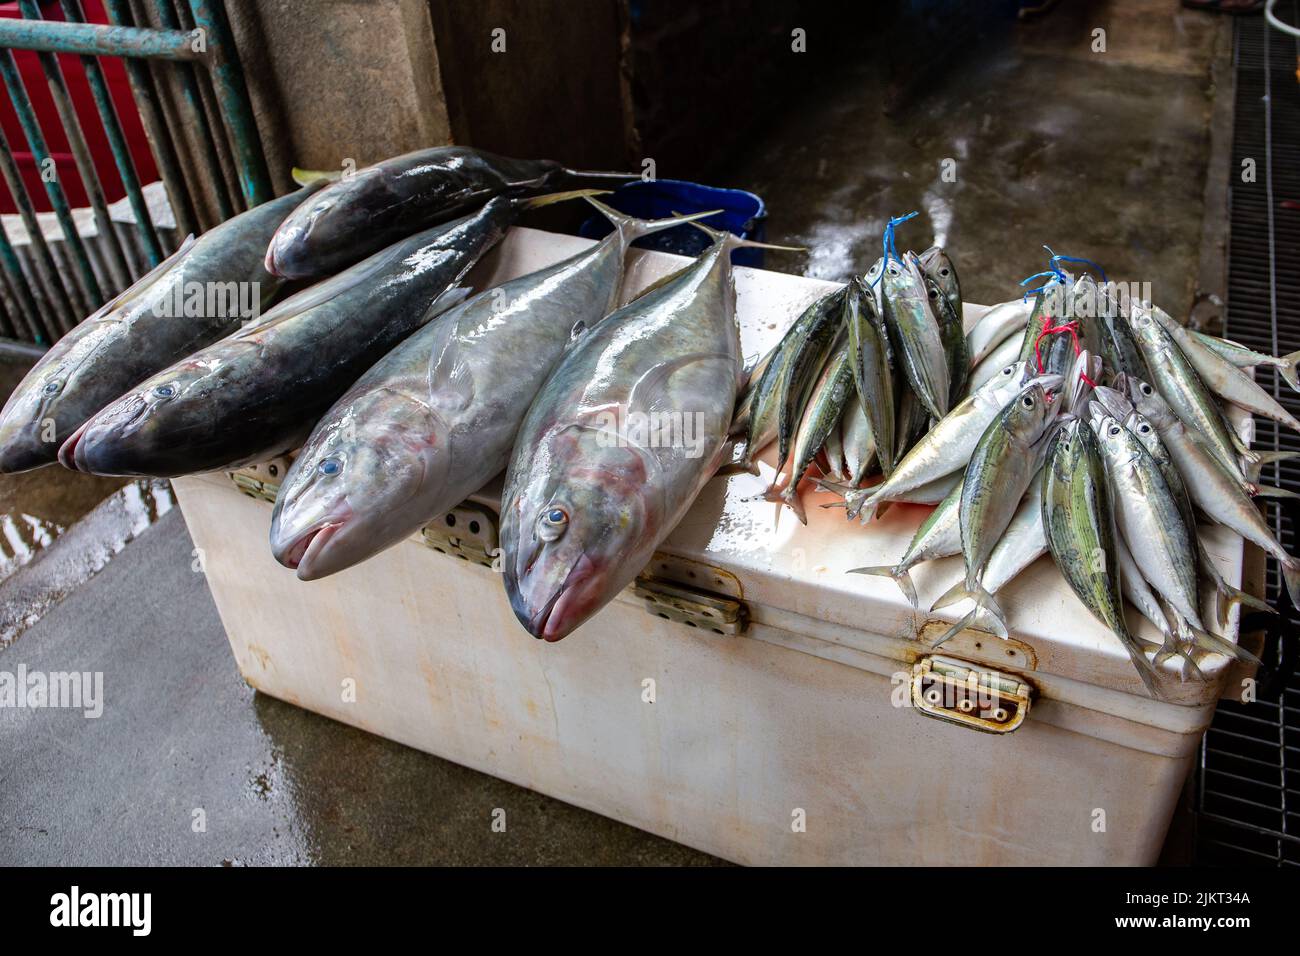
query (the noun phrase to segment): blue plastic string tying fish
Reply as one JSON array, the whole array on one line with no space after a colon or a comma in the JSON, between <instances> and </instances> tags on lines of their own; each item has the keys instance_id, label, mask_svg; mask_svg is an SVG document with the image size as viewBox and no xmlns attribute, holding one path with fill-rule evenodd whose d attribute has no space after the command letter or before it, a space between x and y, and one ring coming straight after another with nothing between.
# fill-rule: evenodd
<instances>
[{"instance_id":1,"label":"blue plastic string tying fish","mask_svg":"<svg viewBox=\"0 0 1300 956\"><path fill-rule=\"evenodd\" d=\"M919 211L914 211L903 216L890 219L885 227L882 238L882 266L880 275L868 285L873 286L883 279L885 268L892 257L902 263L902 259L897 250L895 239L895 230L898 225L919 215Z\"/></svg>"},{"instance_id":2,"label":"blue plastic string tying fish","mask_svg":"<svg viewBox=\"0 0 1300 956\"><path fill-rule=\"evenodd\" d=\"M1049 269L1032 275L1021 281L1022 287L1039 278L1048 277L1064 285L1069 283L1069 277L1059 266L1059 262L1070 262L1086 264L1096 271L1100 276L1103 282L1107 281L1104 270L1098 264L1091 260L1083 258L1057 254L1045 243L1043 247L1049 254ZM1030 296L1043 292L1051 283L1050 281L1042 286L1025 292L1022 296L1022 302L1027 300Z\"/></svg>"}]
</instances>

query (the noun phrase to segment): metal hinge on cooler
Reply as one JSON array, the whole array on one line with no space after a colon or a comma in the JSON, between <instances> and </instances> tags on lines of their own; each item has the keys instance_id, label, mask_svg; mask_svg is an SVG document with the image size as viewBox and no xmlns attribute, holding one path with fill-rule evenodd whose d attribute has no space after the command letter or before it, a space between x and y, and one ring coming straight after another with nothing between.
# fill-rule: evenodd
<instances>
[{"instance_id":1,"label":"metal hinge on cooler","mask_svg":"<svg viewBox=\"0 0 1300 956\"><path fill-rule=\"evenodd\" d=\"M912 670L912 703L923 714L985 732L1000 734L1010 733L1022 725L1030 706L1031 687L1017 677L959 660L938 656L930 656L917 661Z\"/></svg>"},{"instance_id":2,"label":"metal hinge on cooler","mask_svg":"<svg viewBox=\"0 0 1300 956\"><path fill-rule=\"evenodd\" d=\"M235 486L243 493L251 497L274 503L284 476L293 462L290 456L279 456L270 460L241 468L228 474Z\"/></svg>"},{"instance_id":3,"label":"metal hinge on cooler","mask_svg":"<svg viewBox=\"0 0 1300 956\"><path fill-rule=\"evenodd\" d=\"M496 570L495 563L499 556L498 515L488 507L467 501L431 521L422 529L421 536L424 543L433 550Z\"/></svg>"},{"instance_id":4,"label":"metal hinge on cooler","mask_svg":"<svg viewBox=\"0 0 1300 956\"><path fill-rule=\"evenodd\" d=\"M750 619L739 580L733 574L699 562L656 552L650 564L635 580L632 592L646 602L646 610L653 615L721 635L744 634Z\"/></svg>"}]
</instances>

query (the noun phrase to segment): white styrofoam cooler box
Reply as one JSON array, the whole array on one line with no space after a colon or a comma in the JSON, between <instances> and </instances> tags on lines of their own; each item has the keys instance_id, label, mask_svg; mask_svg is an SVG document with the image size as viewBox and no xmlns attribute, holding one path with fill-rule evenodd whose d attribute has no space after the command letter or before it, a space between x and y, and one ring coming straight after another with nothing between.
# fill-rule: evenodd
<instances>
[{"instance_id":1,"label":"white styrofoam cooler box","mask_svg":"<svg viewBox=\"0 0 1300 956\"><path fill-rule=\"evenodd\" d=\"M752 498L772 473L715 479L661 548L660 574L730 599L749 614L743 634L720 633L660 616L630 589L563 642L534 641L515 621L496 571L410 540L344 573L306 584L272 560L268 544L270 505L241 494L225 474L178 479L176 490L241 672L254 688L308 709L735 861L753 864L1146 864L1154 862L1202 733L1233 670L1219 657L1206 682L1182 682L1167 664L1165 703L1148 698L1120 644L1080 604L1046 557L1001 592L1013 641L967 630L936 652L959 674L1001 673L1033 695L1027 716L1014 733L994 734L929 716L912 702L913 673L932 653L912 636L923 623L889 579L844 574L851 567L892 563L901 555L926 509L898 505L867 527L846 522L843 510L818 508L834 496L810 493L807 527ZM763 270L735 269L744 352L751 359L773 345L793 316L831 284ZM570 255L589 241L516 228L475 275L478 285L494 284ZM927 564L913 571L923 609L960 576L960 557ZM478 518L467 536L491 548L499 480L470 502L459 526ZM1219 529L1206 529L1206 545L1229 582L1242 579L1242 542ZM627 291L633 293L681 262L676 256L633 251ZM1013 690L993 702L1016 711ZM984 310L967 305L968 323Z\"/></svg>"}]
</instances>

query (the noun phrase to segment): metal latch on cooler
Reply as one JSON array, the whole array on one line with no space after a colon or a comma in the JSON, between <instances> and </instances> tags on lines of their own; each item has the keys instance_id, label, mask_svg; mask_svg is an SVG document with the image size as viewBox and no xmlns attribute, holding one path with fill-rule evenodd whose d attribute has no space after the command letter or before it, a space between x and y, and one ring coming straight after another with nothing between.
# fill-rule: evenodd
<instances>
[{"instance_id":1,"label":"metal latch on cooler","mask_svg":"<svg viewBox=\"0 0 1300 956\"><path fill-rule=\"evenodd\" d=\"M930 656L917 661L912 670L912 704L923 714L985 732L999 734L1011 733L1022 724L1030 707L1031 686L1015 676L959 660L938 656Z\"/></svg>"},{"instance_id":2,"label":"metal latch on cooler","mask_svg":"<svg viewBox=\"0 0 1300 956\"><path fill-rule=\"evenodd\" d=\"M633 585L633 594L644 601L647 612L655 616L721 635L735 635L744 633L750 619L739 580L730 573L703 563L656 552L650 564L636 579Z\"/></svg>"},{"instance_id":3,"label":"metal latch on cooler","mask_svg":"<svg viewBox=\"0 0 1300 956\"><path fill-rule=\"evenodd\" d=\"M499 555L498 516L489 507L467 501L431 521L422 529L421 536L424 543L433 550L493 569Z\"/></svg>"},{"instance_id":4,"label":"metal latch on cooler","mask_svg":"<svg viewBox=\"0 0 1300 956\"><path fill-rule=\"evenodd\" d=\"M288 456L279 456L267 461L248 466L228 474L237 489L248 496L269 502L274 504L284 476L292 465L292 459Z\"/></svg>"}]
</instances>

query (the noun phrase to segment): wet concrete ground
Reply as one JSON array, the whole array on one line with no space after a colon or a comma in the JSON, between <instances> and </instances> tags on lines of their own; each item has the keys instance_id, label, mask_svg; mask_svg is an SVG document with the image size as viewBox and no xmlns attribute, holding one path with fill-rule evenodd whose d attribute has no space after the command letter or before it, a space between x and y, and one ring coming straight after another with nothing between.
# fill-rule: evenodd
<instances>
[{"instance_id":1,"label":"wet concrete ground","mask_svg":"<svg viewBox=\"0 0 1300 956\"><path fill-rule=\"evenodd\" d=\"M121 485L123 481L77 474L61 469L46 468L18 475L0 475L0 583L40 554L71 526ZM16 357L0 354L0 396L7 396L29 368L29 364Z\"/></svg>"},{"instance_id":2,"label":"wet concrete ground","mask_svg":"<svg viewBox=\"0 0 1300 956\"><path fill-rule=\"evenodd\" d=\"M80 709L0 709L0 864L159 865L383 864L562 864L685 865L713 863L712 857L255 693L239 676L203 577L192 570L192 546L179 511L168 512L94 578L60 602L0 657L0 670L103 672L102 716L88 719ZM506 832L491 829L495 808L506 810Z\"/></svg>"},{"instance_id":3,"label":"wet concrete ground","mask_svg":"<svg viewBox=\"0 0 1300 956\"><path fill-rule=\"evenodd\" d=\"M839 281L866 270L881 253L881 232L888 218L917 210L921 215L897 229L899 250L943 244L956 261L966 300L990 304L1020 296L1019 280L1046 268L1045 243L1059 253L1094 259L1115 279L1151 282L1154 297L1176 316L1191 305L1200 251L1211 95L1208 65L1222 20L1183 9L1174 0L1076 0L1029 24L997 29L971 44L952 69L894 117L881 115L885 86L874 63L859 63L806 101L734 163L721 165L714 177L718 184L756 191L769 206L768 241L807 246L807 259L769 253L768 267ZM1106 53L1092 52L1096 28L1105 29Z\"/></svg>"},{"instance_id":4,"label":"wet concrete ground","mask_svg":"<svg viewBox=\"0 0 1300 956\"><path fill-rule=\"evenodd\" d=\"M103 560L83 562L77 587L41 580L44 558L17 572L0 582L0 603L28 629L0 655L0 668L104 671L105 716L91 720L67 711L0 710L0 863L709 863L705 855L253 693L239 678L201 575L190 572L190 542L179 516L159 489L86 484L86 478L48 469L0 486L4 515L65 527L111 492L94 520L63 539L71 564L98 546ZM745 154L717 168L714 183L753 189L768 201L770 240L806 244L814 251L805 259L772 256L768 266L836 279L864 269L879 253L879 232L887 217L919 208L923 215L900 229L899 244L920 249L937 239L954 253L969 300L991 303L1017 295L1019 279L1045 265L1040 245L1098 260L1118 278L1151 281L1156 298L1185 310L1196 290L1211 104L1208 63L1223 23L1165 1L1127 2L1066 3L1044 20L980 42L920 102L890 119L880 114L880 86L869 66L852 67L799 108L775 117ZM508 810L508 832L493 833L489 825L495 807ZM1091 52L1093 25L1107 29L1107 53ZM940 163L955 159L956 181L943 182Z\"/></svg>"}]
</instances>

